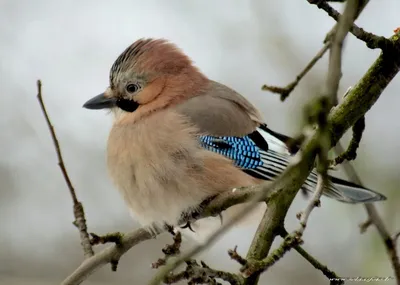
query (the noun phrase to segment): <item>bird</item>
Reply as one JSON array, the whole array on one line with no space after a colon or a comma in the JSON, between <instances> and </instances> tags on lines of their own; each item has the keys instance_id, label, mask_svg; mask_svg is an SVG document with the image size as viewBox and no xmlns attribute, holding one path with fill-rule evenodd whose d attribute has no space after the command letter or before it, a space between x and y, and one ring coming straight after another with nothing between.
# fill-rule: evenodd
<instances>
[{"instance_id":1,"label":"bird","mask_svg":"<svg viewBox=\"0 0 400 285\"><path fill-rule=\"evenodd\" d=\"M265 181L273 181L285 170L294 154L287 146L289 137L273 130L265 123L260 112L243 96L231 88L208 78L183 51L170 41L163 39L141 38L125 49L117 58L110 69L109 84L105 91L84 103L83 107L89 109L109 109L113 115L114 119L107 143L107 168L112 181L121 194L133 217L143 226L160 227L165 224L177 226L182 215L196 211L203 201L209 198L236 188L260 184ZM347 203L366 203L385 200L386 196L374 191L336 177L330 176L330 184L323 190L323 195ZM317 182L317 174L314 168L304 183L301 189L314 192Z\"/></svg>"}]
</instances>

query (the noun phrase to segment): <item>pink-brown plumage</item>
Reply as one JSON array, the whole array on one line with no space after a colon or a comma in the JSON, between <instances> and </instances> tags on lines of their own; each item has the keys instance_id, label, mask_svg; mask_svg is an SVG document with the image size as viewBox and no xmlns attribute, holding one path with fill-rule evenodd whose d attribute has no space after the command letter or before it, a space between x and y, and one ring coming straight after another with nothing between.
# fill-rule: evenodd
<instances>
[{"instance_id":1,"label":"pink-brown plumage","mask_svg":"<svg viewBox=\"0 0 400 285\"><path fill-rule=\"evenodd\" d=\"M250 176L238 170L231 161L220 155L208 151L200 147L196 139L197 129L182 116L172 111L162 110L132 124L127 115L122 122L116 122L111 131L108 143L108 167L110 174L135 218L144 225L149 225L156 221L160 226L164 222L175 225L183 210L193 209L209 196L217 194L237 187L255 184L256 180Z\"/></svg>"},{"instance_id":2,"label":"pink-brown plumage","mask_svg":"<svg viewBox=\"0 0 400 285\"><path fill-rule=\"evenodd\" d=\"M173 45L163 40L141 40L131 46L135 51L126 50L121 56L127 62L115 62L122 66L112 68L110 78L110 90L107 96L123 96L119 85L126 80L126 74L134 73L146 77L146 86L131 98L140 104L134 112L118 112L108 140L107 157L109 173L135 218L144 225L168 223L175 225L183 211L196 207L207 197L242 186L253 185L260 182L238 169L231 160L202 148L198 141L198 135L207 133L201 124L196 124L196 118L191 118L184 112L194 107L190 102L186 108L183 104L192 98L199 97L200 101L194 105L204 103L207 107L207 101L228 108L232 108L232 112L215 113L212 122L218 126L219 120L226 125L219 128L228 132L243 135L255 129L261 120L259 113L246 99L227 87L209 80L193 65L189 58ZM234 131L227 123L236 120L238 128ZM135 58L129 58L126 54L136 54Z\"/></svg>"}]
</instances>

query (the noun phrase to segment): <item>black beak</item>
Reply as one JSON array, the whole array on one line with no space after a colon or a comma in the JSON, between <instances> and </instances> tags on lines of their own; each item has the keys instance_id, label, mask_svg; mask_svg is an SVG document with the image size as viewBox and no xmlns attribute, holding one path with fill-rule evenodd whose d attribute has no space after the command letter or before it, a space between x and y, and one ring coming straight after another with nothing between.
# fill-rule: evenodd
<instances>
[{"instance_id":1,"label":"black beak","mask_svg":"<svg viewBox=\"0 0 400 285\"><path fill-rule=\"evenodd\" d=\"M104 93L102 93L92 98L85 103L84 103L83 107L89 109L99 109L112 108L116 106L116 99L112 98L108 98L104 96Z\"/></svg>"}]
</instances>

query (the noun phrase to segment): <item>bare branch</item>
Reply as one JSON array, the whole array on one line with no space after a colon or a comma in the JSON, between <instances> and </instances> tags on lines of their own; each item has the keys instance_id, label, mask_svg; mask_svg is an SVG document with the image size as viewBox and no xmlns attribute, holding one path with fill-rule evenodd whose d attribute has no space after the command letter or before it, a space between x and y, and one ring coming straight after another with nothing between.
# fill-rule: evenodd
<instances>
[{"instance_id":1,"label":"bare branch","mask_svg":"<svg viewBox=\"0 0 400 285\"><path fill-rule=\"evenodd\" d=\"M247 263L247 260L237 253L237 246L235 246L233 250L228 250L228 254L230 257L232 259L236 261L241 265L243 266L244 265Z\"/></svg>"},{"instance_id":2,"label":"bare branch","mask_svg":"<svg viewBox=\"0 0 400 285\"><path fill-rule=\"evenodd\" d=\"M86 258L93 256L94 252L91 245L89 235L87 231L86 221L83 206L81 202L80 203L78 199L73 186L66 169L63 159L60 146L53 126L48 115L42 96L42 84L40 80L37 80L37 90L38 92L37 97L48 127L51 135L58 159L58 164L60 168L72 198L73 202L73 210L75 219L74 224L79 230L81 242L82 247Z\"/></svg>"},{"instance_id":3,"label":"bare branch","mask_svg":"<svg viewBox=\"0 0 400 285\"><path fill-rule=\"evenodd\" d=\"M352 25L356 17L357 12L359 3L358 4L358 0L347 0L346 6L343 14L338 21L338 24L331 43L330 52L328 72L327 80L325 88L323 94L329 98L330 98L332 106L337 105L337 95L339 84L340 79L342 75L341 69L342 59L342 52L343 44L344 40Z\"/></svg>"},{"instance_id":4,"label":"bare branch","mask_svg":"<svg viewBox=\"0 0 400 285\"><path fill-rule=\"evenodd\" d=\"M297 235L298 234L300 238L304 232L305 228L306 228L309 217L312 211L315 207L320 207L320 198L324 189L325 185L327 185L327 179L326 175L318 174L318 177L316 189L310 201L307 206L302 212L298 213L298 217L300 221L300 227L297 231Z\"/></svg>"},{"instance_id":5,"label":"bare branch","mask_svg":"<svg viewBox=\"0 0 400 285\"><path fill-rule=\"evenodd\" d=\"M261 273L265 271L273 265L283 257L285 253L294 247L300 244L301 240L296 237L298 236L288 235L277 249L273 250L272 253L265 258L261 260L257 260L253 259L248 261L240 270L244 277L248 278L247 284L256 284L258 277Z\"/></svg>"},{"instance_id":6,"label":"bare branch","mask_svg":"<svg viewBox=\"0 0 400 285\"><path fill-rule=\"evenodd\" d=\"M248 255L246 264L241 269L241 271L245 277L249 278L246 284L256 284L258 280L259 275L277 262L287 252L292 248L302 244L302 236L305 229L310 214L314 208L320 204L320 197L324 188L327 183L327 152L329 148L329 139L326 122L327 110L322 107L315 115L315 119L319 120L319 125L320 127L316 135L318 137L314 140L318 143L316 147L319 153L319 164L322 164L321 173L318 173L318 179L316 189L311 200L305 210L304 210L297 216L300 220L300 228L292 233L291 235L286 236L284 240L279 247L270 254L261 260L250 257L254 255L254 250L258 244L253 241ZM262 227L263 223L261 222L256 234L256 238L269 230L267 227ZM313 123L312 119L309 123ZM318 114L323 113L324 115Z\"/></svg>"},{"instance_id":7,"label":"bare branch","mask_svg":"<svg viewBox=\"0 0 400 285\"><path fill-rule=\"evenodd\" d=\"M266 91L270 91L270 92L279 94L282 96L280 97L281 101L283 101L287 98L294 89L302 79L313 67L323 56L325 53L329 48L329 44L325 44L322 48L312 59L301 72L297 75L295 80L287 85L286 87L270 86L265 84L262 86L262 90Z\"/></svg>"},{"instance_id":8,"label":"bare branch","mask_svg":"<svg viewBox=\"0 0 400 285\"><path fill-rule=\"evenodd\" d=\"M232 285L239 285L243 284L243 279L241 276L227 272L213 269L206 265L204 261L200 261L201 265L200 266L196 260L190 259L192 260L185 260L186 265L186 269L176 274L170 272L164 276L163 282L167 284L171 284L176 283L182 280L189 280L188 284L218 284L216 279L220 279L224 280L228 282ZM156 262L152 264L152 268L158 268L165 265L168 259L179 254L180 254L180 248L182 241L180 232L177 232L173 238L174 242L172 244L168 244L163 248L164 258L159 258Z\"/></svg>"},{"instance_id":9,"label":"bare branch","mask_svg":"<svg viewBox=\"0 0 400 285\"><path fill-rule=\"evenodd\" d=\"M302 256L312 265L317 269L321 271L327 278L331 280L333 279L338 281L331 281L331 284L335 284L339 285L344 283L336 273L329 269L308 253L300 246L302 242L300 238L295 233L290 235L283 227L280 231L280 236L284 239L278 248L271 253L268 257L261 261L254 261L249 263L245 263L241 270L244 276L250 276L256 272L263 272L276 263L280 259L283 257L286 252L293 248Z\"/></svg>"},{"instance_id":10,"label":"bare branch","mask_svg":"<svg viewBox=\"0 0 400 285\"><path fill-rule=\"evenodd\" d=\"M349 145L346 151L345 151L335 158L333 162L333 165L337 165L342 163L345 160L349 161L354 160L356 159L357 155L357 150L359 146L365 126L365 117L363 116L355 123L352 129L353 135Z\"/></svg>"},{"instance_id":11,"label":"bare branch","mask_svg":"<svg viewBox=\"0 0 400 285\"><path fill-rule=\"evenodd\" d=\"M198 213L190 217L186 216L182 216L178 223L179 224L184 224L187 222L192 222L202 218L213 216L212 217L218 216L222 211L227 209L237 204L243 203L247 201L251 201L253 199L257 199L257 202L265 201L266 202L270 199L269 192L264 194L257 197L255 196L262 191L271 191L267 189L262 185L253 185L255 186L241 187L236 188L231 191L224 192L218 195L214 198Z\"/></svg>"},{"instance_id":12,"label":"bare branch","mask_svg":"<svg viewBox=\"0 0 400 285\"><path fill-rule=\"evenodd\" d=\"M122 242L121 241L123 234L119 232L114 232L116 233L109 233L105 235L101 236L98 235L94 233L90 233L91 237L91 244L94 245L110 243L114 243L118 245Z\"/></svg>"},{"instance_id":13,"label":"bare branch","mask_svg":"<svg viewBox=\"0 0 400 285\"><path fill-rule=\"evenodd\" d=\"M182 241L182 237L180 232L178 232L174 235L173 240L173 244L167 244L161 251L165 254L164 258L159 258L156 262L152 263L152 268L157 268L166 264L167 259L173 256L180 254L180 249Z\"/></svg>"},{"instance_id":14,"label":"bare branch","mask_svg":"<svg viewBox=\"0 0 400 285\"><path fill-rule=\"evenodd\" d=\"M213 269L208 266L202 261L200 266L195 260L186 261L187 266L185 270L177 274L170 273L165 276L163 282L167 284L172 284L182 280L189 280L189 284L218 284L215 280L216 278L221 279L227 282L232 285L239 285L243 284L244 280L241 276L227 272Z\"/></svg>"},{"instance_id":15,"label":"bare branch","mask_svg":"<svg viewBox=\"0 0 400 285\"><path fill-rule=\"evenodd\" d=\"M155 236L146 229L139 229L126 234L121 234L118 244L113 245L107 248L88 259L85 260L74 272L61 283L61 285L75 285L79 284L100 267L112 262L118 261L120 257L132 247L139 243L153 238ZM212 200L203 211L211 216L217 213L219 213L236 204L243 203L252 199L263 189L264 185L258 185L224 193L223 193ZM198 217L200 218L207 217L202 211ZM158 235L162 232L160 231L153 233Z\"/></svg>"},{"instance_id":16,"label":"bare branch","mask_svg":"<svg viewBox=\"0 0 400 285\"><path fill-rule=\"evenodd\" d=\"M307 252L299 245L295 245L294 248L298 253L317 269L321 271L327 278L332 279L336 279L340 277L333 271L327 268L327 266L326 266L321 263ZM280 233L281 238L285 238L289 235L288 233L285 229L282 229ZM342 284L345 282L339 282L341 283L336 283L338 284Z\"/></svg>"},{"instance_id":17,"label":"bare branch","mask_svg":"<svg viewBox=\"0 0 400 285\"><path fill-rule=\"evenodd\" d=\"M366 43L366 47L373 49L379 48L383 51L393 47L393 43L388 39L382 36L379 36L372 33L366 31L353 23L349 31L358 39ZM327 1L315 0L308 0L312 4L316 4L319 8L324 10L331 17L338 22L341 16L340 13L328 4Z\"/></svg>"},{"instance_id":18,"label":"bare branch","mask_svg":"<svg viewBox=\"0 0 400 285\"><path fill-rule=\"evenodd\" d=\"M281 96L281 101L285 100L295 88L302 79L313 67L323 56L329 48L331 43L332 36L333 36L337 28L337 23L327 34L326 38L324 41L324 45L321 49L312 59L302 71L297 75L295 80L284 87L272 86L265 84L262 86L262 90L269 91L273 93L280 94ZM359 0L359 6L356 12L355 18L357 18L370 0ZM316 4L317 1L307 0L312 4ZM337 1L340 2L345 2L343 1Z\"/></svg>"},{"instance_id":19,"label":"bare branch","mask_svg":"<svg viewBox=\"0 0 400 285\"><path fill-rule=\"evenodd\" d=\"M392 236L393 241L396 243L400 236L400 231L396 233Z\"/></svg>"},{"instance_id":20,"label":"bare branch","mask_svg":"<svg viewBox=\"0 0 400 285\"><path fill-rule=\"evenodd\" d=\"M83 263L69 276L60 284L62 285L75 285L79 284L84 281L87 277L100 267L113 262L119 260L121 256L134 246L146 240L152 239L154 236L147 230L142 228L123 235L120 241L120 244L116 244L109 247L100 252L93 256L83 261Z\"/></svg>"},{"instance_id":21,"label":"bare branch","mask_svg":"<svg viewBox=\"0 0 400 285\"><path fill-rule=\"evenodd\" d=\"M360 225L361 232L365 232L368 227L373 224L377 229L379 234L385 245L387 253L391 262L396 278L397 284L400 284L400 261L398 252L396 246L396 239L391 237L388 230L385 225L376 208L374 204L369 203L364 205L367 212L368 217L367 221ZM349 178L354 182L360 185L364 185L363 184L355 169L350 162L345 162L341 165L343 165L345 171ZM343 148L339 142L336 146L336 150L339 152L343 152Z\"/></svg>"},{"instance_id":22,"label":"bare branch","mask_svg":"<svg viewBox=\"0 0 400 285\"><path fill-rule=\"evenodd\" d=\"M366 221L360 224L359 223L360 233L365 233L367 231L368 227L372 225L372 221L369 219L366 220Z\"/></svg>"}]
</instances>

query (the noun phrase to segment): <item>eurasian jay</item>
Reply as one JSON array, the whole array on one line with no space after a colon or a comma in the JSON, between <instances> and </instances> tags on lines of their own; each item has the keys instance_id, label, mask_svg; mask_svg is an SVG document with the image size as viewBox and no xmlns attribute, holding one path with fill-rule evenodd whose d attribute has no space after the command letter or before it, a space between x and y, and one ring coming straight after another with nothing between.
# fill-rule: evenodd
<instances>
[{"instance_id":1,"label":"eurasian jay","mask_svg":"<svg viewBox=\"0 0 400 285\"><path fill-rule=\"evenodd\" d=\"M107 161L109 173L135 218L143 225L176 225L182 214L194 210L207 198L237 187L254 185L266 180L274 180L287 166L291 156L285 143L288 137L273 131L265 125L259 112L250 102L229 87L209 79L194 66L188 56L168 41L160 39L140 39L127 48L116 60L110 70L110 85L104 92L86 102L83 107L90 109L110 109L114 115L115 120L109 135L107 149ZM386 199L383 195L335 177L331 177L331 183L322 194L343 202L353 203L378 201ZM303 190L314 191L318 179L314 170L303 185Z\"/></svg>"}]
</instances>

